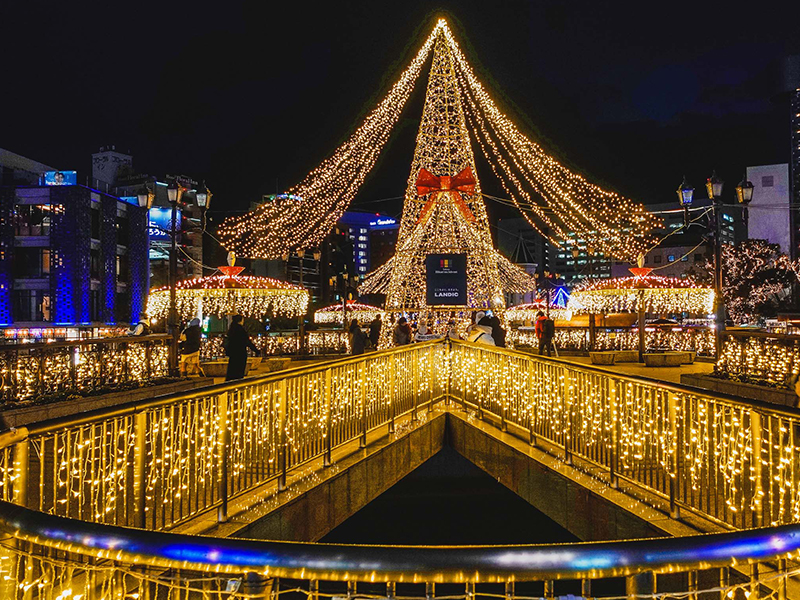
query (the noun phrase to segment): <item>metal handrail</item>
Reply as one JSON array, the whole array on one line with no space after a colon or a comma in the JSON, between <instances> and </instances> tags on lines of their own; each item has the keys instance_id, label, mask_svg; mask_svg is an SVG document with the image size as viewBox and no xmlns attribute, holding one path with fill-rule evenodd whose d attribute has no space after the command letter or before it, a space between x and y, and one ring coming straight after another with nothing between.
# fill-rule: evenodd
<instances>
[{"instance_id":1,"label":"metal handrail","mask_svg":"<svg viewBox=\"0 0 800 600\"><path fill-rule=\"evenodd\" d=\"M253 571L265 576L306 579L378 581L431 581L439 583L485 582L617 577L646 572L665 573L697 568L707 569L779 559L800 550L800 524L737 532L626 541L530 545L447 546L359 545L250 540L234 538L219 538L138 530L124 527L97 524L45 514L0 500L0 529L17 539L62 551L141 566L181 569L209 573L239 574Z\"/></svg>"},{"instance_id":2,"label":"metal handrail","mask_svg":"<svg viewBox=\"0 0 800 600\"><path fill-rule=\"evenodd\" d=\"M189 391L171 393L144 400L139 400L70 415L40 421L23 428L18 428L0 432L0 451L7 446L5 433L24 430L30 435L48 433L64 427L88 424L108 418L132 415L150 409L174 404L193 399L200 395L217 395L234 391L241 388L243 384L250 385L273 383L287 378L323 372L332 367L342 366L361 362L365 357L373 358L398 352L398 348L390 348L365 355L351 356L330 360L320 364L288 368L275 372L255 377L194 388ZM416 347L430 346L441 344L442 340L434 340L414 345Z\"/></svg>"},{"instance_id":3,"label":"metal handrail","mask_svg":"<svg viewBox=\"0 0 800 600\"><path fill-rule=\"evenodd\" d=\"M73 346L104 345L132 343L139 343L149 341L156 341L170 339L173 337L168 334L149 334L140 336L122 336L73 340L65 340L50 342L39 342L19 344L0 345L0 352L16 352L33 350L54 349Z\"/></svg>"},{"instance_id":4,"label":"metal handrail","mask_svg":"<svg viewBox=\"0 0 800 600\"><path fill-rule=\"evenodd\" d=\"M639 375L632 375L600 366L574 362L567 359L539 355L498 347L493 347L456 340L451 340L453 344L477 347L481 349L514 357L525 357L561 365L576 370L610 376L618 380L633 383L643 383L656 386L668 392L690 394L700 394L711 399L724 401L742 408L760 408L764 411L795 418L800 418L800 408L781 405L755 399L744 399L739 396L692 386Z\"/></svg>"}]
</instances>

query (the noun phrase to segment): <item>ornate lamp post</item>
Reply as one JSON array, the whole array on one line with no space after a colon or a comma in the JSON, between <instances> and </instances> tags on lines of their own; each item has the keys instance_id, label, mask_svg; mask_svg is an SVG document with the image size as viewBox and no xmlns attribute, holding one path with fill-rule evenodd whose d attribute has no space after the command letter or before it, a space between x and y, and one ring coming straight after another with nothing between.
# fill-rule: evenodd
<instances>
[{"instance_id":1,"label":"ornate lamp post","mask_svg":"<svg viewBox=\"0 0 800 600\"><path fill-rule=\"evenodd\" d=\"M178 224L177 211L186 190L176 179L170 182L167 187L168 200L171 207L171 220L169 230L165 231L170 237L169 276L169 286L170 296L167 320L168 331L172 337L170 348L170 371L174 376L177 372L179 327L180 323L177 308L177 238L182 229ZM195 192L195 200L202 213L203 230L205 226L205 214L210 205L212 194L203 183ZM136 196L140 207L149 209L153 206L154 193L148 186L144 186Z\"/></svg>"},{"instance_id":2,"label":"ornate lamp post","mask_svg":"<svg viewBox=\"0 0 800 600\"><path fill-rule=\"evenodd\" d=\"M723 294L723 277L721 253L722 249L722 194L724 182L713 172L706 182L707 194L713 205L714 247L714 271L715 315L716 324L715 333L715 344L716 356L720 356L722 345L722 337L725 330L726 309ZM748 218L747 205L752 201L754 185L748 181L745 175L736 188L736 194L739 205L743 210L743 219L746 225ZM689 185L684 177L682 184L677 190L679 202L684 209L684 226L689 228L689 209L692 203L694 189Z\"/></svg>"}]
</instances>

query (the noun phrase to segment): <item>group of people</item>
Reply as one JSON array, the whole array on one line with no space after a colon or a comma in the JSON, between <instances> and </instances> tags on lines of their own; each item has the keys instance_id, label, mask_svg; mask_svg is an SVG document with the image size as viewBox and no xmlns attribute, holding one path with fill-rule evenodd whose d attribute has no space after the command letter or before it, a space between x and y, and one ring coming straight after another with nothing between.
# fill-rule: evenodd
<instances>
[{"instance_id":1,"label":"group of people","mask_svg":"<svg viewBox=\"0 0 800 600\"><path fill-rule=\"evenodd\" d=\"M225 352L229 359L226 374L226 381L241 379L245 376L247 363L247 350L249 349L258 354L260 350L252 341L243 324L244 319L242 315L234 315L231 319L231 323L224 342ZM181 376L203 375L200 365L200 351L202 340L202 332L199 319L195 318L189 321L187 326L182 332L179 339L180 356L179 365Z\"/></svg>"}]
</instances>

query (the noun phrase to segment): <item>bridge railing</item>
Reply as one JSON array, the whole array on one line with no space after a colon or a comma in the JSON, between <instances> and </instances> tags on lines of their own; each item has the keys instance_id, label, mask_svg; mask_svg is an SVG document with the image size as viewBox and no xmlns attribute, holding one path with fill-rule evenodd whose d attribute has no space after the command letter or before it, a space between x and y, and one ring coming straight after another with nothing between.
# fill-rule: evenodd
<instances>
[{"instance_id":1,"label":"bridge railing","mask_svg":"<svg viewBox=\"0 0 800 600\"><path fill-rule=\"evenodd\" d=\"M164 334L147 335L67 341L11 344L0 346L0 400L7 402L18 402L44 396L85 392L132 382L140 382L168 376L169 335Z\"/></svg>"},{"instance_id":2,"label":"bridge railing","mask_svg":"<svg viewBox=\"0 0 800 600\"><path fill-rule=\"evenodd\" d=\"M716 364L716 369L720 374L749 383L792 389L800 372L800 336L753 331L742 331L731 330L723 332L723 343L721 355Z\"/></svg>"},{"instance_id":3,"label":"bridge railing","mask_svg":"<svg viewBox=\"0 0 800 600\"><path fill-rule=\"evenodd\" d=\"M568 463L577 457L601 467L612 486L622 478L629 479L669 501L672 514L677 514L683 506L734 529L793 523L800 519L800 410L742 400L689 387L615 373L562 360L536 357L496 348L453 342L451 396L484 415L492 415L504 429L511 425L528 432L529 438L555 445Z\"/></svg>"},{"instance_id":4,"label":"bridge railing","mask_svg":"<svg viewBox=\"0 0 800 600\"><path fill-rule=\"evenodd\" d=\"M321 455L329 463L333 449L358 438L365 444L368 431L388 424L391 429L396 418L445 396L448 373L446 347L441 344L427 343L276 373L269 376L220 385L50 421L0 434L0 497L46 513L88 521L164 530L217 506L220 520L227 519L227 501L275 478L283 488L288 470Z\"/></svg>"},{"instance_id":5,"label":"bridge railing","mask_svg":"<svg viewBox=\"0 0 800 600\"><path fill-rule=\"evenodd\" d=\"M121 599L167 599L228 600L255 598L276 600L286 593L292 598L426 599L471 600L480 597L529 600L563 598L655 599L784 600L798 596L795 579L800 572L796 557L800 547L800 525L690 537L561 545L511 546L360 546L213 538L148 531L91 523L49 515L0 501L0 531L7 535L0 545L0 596L10 600Z\"/></svg>"}]
</instances>

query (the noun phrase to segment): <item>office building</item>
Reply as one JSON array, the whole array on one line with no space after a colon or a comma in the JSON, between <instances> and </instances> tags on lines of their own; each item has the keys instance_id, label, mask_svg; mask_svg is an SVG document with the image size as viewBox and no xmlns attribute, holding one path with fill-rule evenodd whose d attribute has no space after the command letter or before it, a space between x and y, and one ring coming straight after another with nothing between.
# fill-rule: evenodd
<instances>
[{"instance_id":1,"label":"office building","mask_svg":"<svg viewBox=\"0 0 800 600\"><path fill-rule=\"evenodd\" d=\"M147 211L122 199L75 183L75 171L48 171L40 174L47 185L13 186L0 187L0 326L28 327L126 324L137 321L145 305L148 288Z\"/></svg>"}]
</instances>

